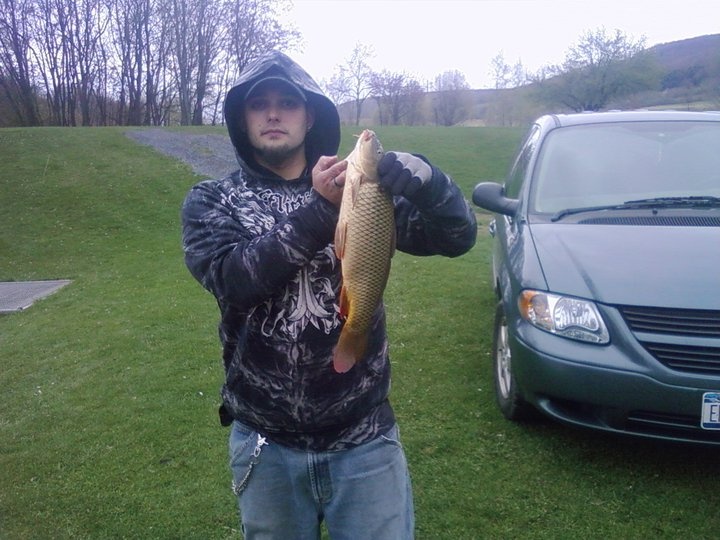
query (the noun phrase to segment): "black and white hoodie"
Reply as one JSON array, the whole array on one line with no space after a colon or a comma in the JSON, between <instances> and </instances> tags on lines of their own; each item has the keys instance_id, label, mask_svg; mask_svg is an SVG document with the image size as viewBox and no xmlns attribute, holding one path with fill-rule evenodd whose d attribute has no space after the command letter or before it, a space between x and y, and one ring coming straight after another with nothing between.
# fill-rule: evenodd
<instances>
[{"instance_id":1,"label":"black and white hoodie","mask_svg":"<svg viewBox=\"0 0 720 540\"><path fill-rule=\"evenodd\" d=\"M342 326L338 306L341 272L332 244L339 210L313 190L310 172L293 181L284 180L256 163L245 135L237 128L247 88L259 78L281 71L305 92L308 101L316 110L315 122L305 141L309 172L322 155L336 155L340 140L338 111L310 76L286 55L272 51L244 70L241 81L228 92L225 105L226 124L241 168L226 178L201 182L190 190L182 208L183 244L186 264L194 277L216 297L221 316L219 329L226 379L222 389L221 418L227 425L233 418L252 427L271 440L294 448L317 451L333 451L348 448L371 440L391 428L396 420L389 402L390 368L384 306L377 309L366 357L348 372L340 375L333 370L332 353ZM432 166L433 176L412 202L396 197L397 249L413 254L458 256L472 248L477 233L474 215L458 187L440 170Z\"/></svg>"}]
</instances>

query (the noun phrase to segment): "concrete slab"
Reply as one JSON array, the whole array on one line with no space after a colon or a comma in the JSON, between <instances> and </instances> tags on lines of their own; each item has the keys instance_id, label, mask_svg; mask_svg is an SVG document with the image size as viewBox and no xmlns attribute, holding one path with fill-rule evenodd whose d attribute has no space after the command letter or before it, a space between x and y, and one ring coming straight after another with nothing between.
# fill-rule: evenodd
<instances>
[{"instance_id":1,"label":"concrete slab","mask_svg":"<svg viewBox=\"0 0 720 540\"><path fill-rule=\"evenodd\" d=\"M37 300L49 296L61 288L71 283L71 280L49 280L45 281L5 282L0 282L0 313L10 313L24 310L31 306Z\"/></svg>"}]
</instances>

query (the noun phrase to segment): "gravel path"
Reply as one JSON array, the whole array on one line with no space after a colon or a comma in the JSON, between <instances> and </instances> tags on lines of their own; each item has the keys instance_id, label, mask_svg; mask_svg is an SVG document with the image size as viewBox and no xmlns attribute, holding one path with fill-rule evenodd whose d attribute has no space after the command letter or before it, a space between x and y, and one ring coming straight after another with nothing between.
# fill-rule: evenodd
<instances>
[{"instance_id":1,"label":"gravel path","mask_svg":"<svg viewBox=\"0 0 720 540\"><path fill-rule=\"evenodd\" d=\"M195 134L172 131L160 128L156 129L147 129L127 131L126 135L134 140L152 147L158 151L180 160L190 165L196 174L212 178L221 178L239 168L233 148L228 135L204 134Z\"/></svg>"}]
</instances>

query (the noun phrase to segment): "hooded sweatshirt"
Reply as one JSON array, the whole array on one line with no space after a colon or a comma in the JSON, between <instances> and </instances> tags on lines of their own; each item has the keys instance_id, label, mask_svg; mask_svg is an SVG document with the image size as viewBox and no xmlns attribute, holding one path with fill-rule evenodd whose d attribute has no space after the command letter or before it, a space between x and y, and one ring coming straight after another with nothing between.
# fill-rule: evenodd
<instances>
[{"instance_id":1,"label":"hooded sweatshirt","mask_svg":"<svg viewBox=\"0 0 720 540\"><path fill-rule=\"evenodd\" d=\"M341 273L332 243L339 210L312 189L311 170L321 155L336 155L340 140L339 118L336 108L310 76L286 55L273 51L246 68L238 84L229 91L225 103L226 124L241 168L224 179L202 181L190 190L182 207L183 243L186 264L194 277L215 296L220 312L219 330L225 373L220 414L224 426L236 419L277 443L303 450L336 451L362 444L388 431L396 421L389 402L390 368L384 306L380 305L375 314L366 355L348 373L335 373L331 361L342 325L338 307ZM248 89L258 80L272 75L285 77L304 92L308 105L315 109L315 122L306 137L307 172L297 180L287 181L259 165L239 121ZM396 197L397 249L420 255L458 255L473 247L476 233L475 217L456 185L440 170L432 166L433 176L413 203Z\"/></svg>"}]
</instances>

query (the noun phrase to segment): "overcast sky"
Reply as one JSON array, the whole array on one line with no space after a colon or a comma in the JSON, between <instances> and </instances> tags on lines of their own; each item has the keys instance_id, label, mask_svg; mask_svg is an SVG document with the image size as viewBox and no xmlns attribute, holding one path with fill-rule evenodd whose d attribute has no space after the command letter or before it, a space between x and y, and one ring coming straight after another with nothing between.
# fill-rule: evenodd
<instances>
[{"instance_id":1,"label":"overcast sky","mask_svg":"<svg viewBox=\"0 0 720 540\"><path fill-rule=\"evenodd\" d=\"M578 42L583 33L603 27L611 34L616 28L635 40L645 37L647 46L720 32L720 0L321 0L294 0L294 8L284 15L294 23L304 37L304 51L286 51L319 82L330 79L335 68L348 60L357 42L372 46L376 55L367 61L374 71L404 72L417 78L422 82L431 81L440 73L451 70L461 71L472 88L492 88L491 61L501 51L507 64L514 65L519 59L527 71L535 72L544 65L562 63L568 49Z\"/></svg>"}]
</instances>

